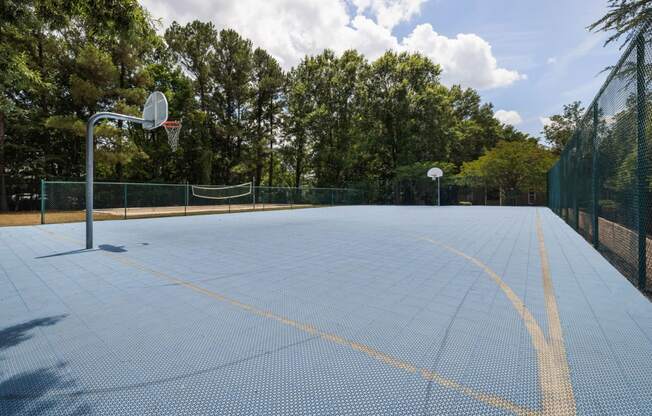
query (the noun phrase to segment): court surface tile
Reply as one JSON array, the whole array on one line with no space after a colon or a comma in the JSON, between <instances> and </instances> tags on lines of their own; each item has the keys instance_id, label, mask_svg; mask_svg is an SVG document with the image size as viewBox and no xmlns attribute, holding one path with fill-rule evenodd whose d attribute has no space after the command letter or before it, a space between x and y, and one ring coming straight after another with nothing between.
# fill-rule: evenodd
<instances>
[{"instance_id":1,"label":"court surface tile","mask_svg":"<svg viewBox=\"0 0 652 416\"><path fill-rule=\"evenodd\" d=\"M652 415L652 304L585 241L547 208L357 206L101 222L95 224L95 249L84 251L84 223L0 228L0 415L204 415L506 415Z\"/></svg>"}]
</instances>

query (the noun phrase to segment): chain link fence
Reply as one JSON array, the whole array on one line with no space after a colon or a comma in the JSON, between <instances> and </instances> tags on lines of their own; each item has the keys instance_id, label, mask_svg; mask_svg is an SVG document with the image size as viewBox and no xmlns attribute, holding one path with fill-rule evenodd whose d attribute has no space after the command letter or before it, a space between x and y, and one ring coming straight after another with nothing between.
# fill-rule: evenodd
<instances>
[{"instance_id":1,"label":"chain link fence","mask_svg":"<svg viewBox=\"0 0 652 416\"><path fill-rule=\"evenodd\" d=\"M475 187L459 185L454 178L445 177L441 179L440 188L441 205L460 205L523 206L547 206L546 193L533 191L529 192L516 189L499 189L491 187ZM385 205L437 205L437 183L429 178L412 178L396 179L385 182L371 182L355 184L355 188L364 190L370 203Z\"/></svg>"},{"instance_id":2,"label":"chain link fence","mask_svg":"<svg viewBox=\"0 0 652 416\"><path fill-rule=\"evenodd\" d=\"M564 148L558 161L548 173L548 195L549 207L592 244L633 283L642 290L652 291L652 207L649 195L652 184L652 31L649 24L632 41L591 104L569 143Z\"/></svg>"},{"instance_id":3,"label":"chain link fence","mask_svg":"<svg viewBox=\"0 0 652 416\"><path fill-rule=\"evenodd\" d=\"M94 215L99 219L137 218L157 216L178 215L279 209L336 205L355 205L367 203L363 193L355 189L335 188L297 188L256 186L242 185L242 189L237 190L238 195L230 197L228 193L235 187L225 187L226 196L217 198L207 198L193 193L193 185L185 184L128 183L115 182L94 182ZM79 213L85 209L85 182L59 181L42 181L40 194L45 196L41 200L41 223L47 223L49 215L61 216L62 213ZM214 190L219 191L219 186L211 185Z\"/></svg>"}]
</instances>

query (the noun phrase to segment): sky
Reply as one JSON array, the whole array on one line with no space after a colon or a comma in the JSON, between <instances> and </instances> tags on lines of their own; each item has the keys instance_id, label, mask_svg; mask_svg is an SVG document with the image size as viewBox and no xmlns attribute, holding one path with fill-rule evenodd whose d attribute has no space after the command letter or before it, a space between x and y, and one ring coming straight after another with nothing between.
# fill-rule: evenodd
<instances>
[{"instance_id":1,"label":"sky","mask_svg":"<svg viewBox=\"0 0 652 416\"><path fill-rule=\"evenodd\" d=\"M549 115L561 113L563 105L579 99L586 106L591 102L607 75L604 68L615 63L620 55L618 42L604 47L605 34L588 32L585 27L606 13L606 0L273 0L141 0L142 4L161 22L161 32L174 20L182 24L194 20L212 21L218 29L232 28L276 57L286 70L295 65L307 54L318 54L326 47L338 53L354 47L372 61L388 49L423 53L443 68L442 82L447 85L459 84L477 89L484 101L493 103L496 118L538 138Z\"/></svg>"}]
</instances>

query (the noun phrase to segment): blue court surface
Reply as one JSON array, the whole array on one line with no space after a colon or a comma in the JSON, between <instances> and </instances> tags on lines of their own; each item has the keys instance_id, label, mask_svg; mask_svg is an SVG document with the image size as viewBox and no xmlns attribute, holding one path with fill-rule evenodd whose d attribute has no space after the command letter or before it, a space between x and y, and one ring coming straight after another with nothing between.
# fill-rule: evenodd
<instances>
[{"instance_id":1,"label":"blue court surface","mask_svg":"<svg viewBox=\"0 0 652 416\"><path fill-rule=\"evenodd\" d=\"M95 223L95 250L83 250L83 223L0 228L0 415L157 415L170 414L201 415L504 415L652 415L652 304L579 236L547 208L471 207L380 207L358 206L103 222Z\"/></svg>"}]
</instances>

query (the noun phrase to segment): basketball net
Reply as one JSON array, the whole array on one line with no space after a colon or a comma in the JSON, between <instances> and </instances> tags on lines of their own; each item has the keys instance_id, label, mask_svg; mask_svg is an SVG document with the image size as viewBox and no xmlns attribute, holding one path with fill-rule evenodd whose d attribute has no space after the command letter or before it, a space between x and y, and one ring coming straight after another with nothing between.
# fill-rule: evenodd
<instances>
[{"instance_id":1,"label":"basketball net","mask_svg":"<svg viewBox=\"0 0 652 416\"><path fill-rule=\"evenodd\" d=\"M168 136L168 142L172 150L176 151L178 147L180 130L181 130L181 122L177 121L167 121L162 124Z\"/></svg>"}]
</instances>

